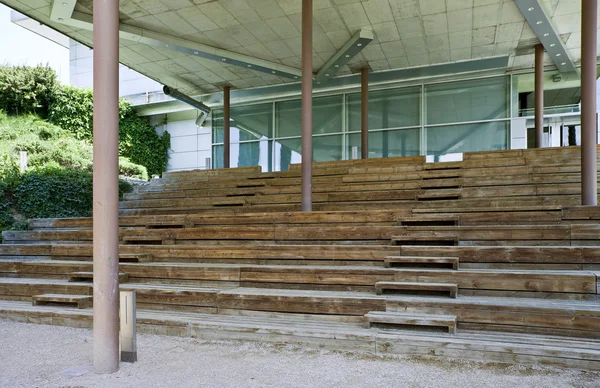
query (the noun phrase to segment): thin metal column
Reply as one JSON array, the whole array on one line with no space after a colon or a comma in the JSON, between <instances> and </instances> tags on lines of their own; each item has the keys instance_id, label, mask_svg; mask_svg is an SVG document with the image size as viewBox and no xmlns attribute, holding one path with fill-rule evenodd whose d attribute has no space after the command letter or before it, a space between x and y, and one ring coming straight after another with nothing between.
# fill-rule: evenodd
<instances>
[{"instance_id":1,"label":"thin metal column","mask_svg":"<svg viewBox=\"0 0 600 388\"><path fill-rule=\"evenodd\" d=\"M313 4L312 0L302 0L302 183L301 187L302 199L302 211L312 211L312 127L312 84L313 80L312 57L312 36Z\"/></svg>"},{"instance_id":2,"label":"thin metal column","mask_svg":"<svg viewBox=\"0 0 600 388\"><path fill-rule=\"evenodd\" d=\"M369 69L365 67L361 69L361 151L362 159L367 159L369 154L368 135L368 71Z\"/></svg>"},{"instance_id":3,"label":"thin metal column","mask_svg":"<svg viewBox=\"0 0 600 388\"><path fill-rule=\"evenodd\" d=\"M582 16L581 29L581 96L581 157L582 205L597 205L597 137L596 114L596 68L597 46L597 16L598 0L582 0L581 12Z\"/></svg>"},{"instance_id":4,"label":"thin metal column","mask_svg":"<svg viewBox=\"0 0 600 388\"><path fill-rule=\"evenodd\" d=\"M535 144L536 148L542 148L543 145L544 111L544 65L543 63L544 49L542 44L537 44L535 48Z\"/></svg>"},{"instance_id":5,"label":"thin metal column","mask_svg":"<svg viewBox=\"0 0 600 388\"><path fill-rule=\"evenodd\" d=\"M223 118L224 122L223 126L224 130L224 168L230 168L230 151L231 147L230 140L230 86L226 85L225 84L223 92Z\"/></svg>"},{"instance_id":6,"label":"thin metal column","mask_svg":"<svg viewBox=\"0 0 600 388\"><path fill-rule=\"evenodd\" d=\"M118 182L119 76L119 0L94 0L93 25L93 80L94 90L93 147L93 307L93 367L95 373L113 373L119 370L119 230L118 205Z\"/></svg>"}]
</instances>

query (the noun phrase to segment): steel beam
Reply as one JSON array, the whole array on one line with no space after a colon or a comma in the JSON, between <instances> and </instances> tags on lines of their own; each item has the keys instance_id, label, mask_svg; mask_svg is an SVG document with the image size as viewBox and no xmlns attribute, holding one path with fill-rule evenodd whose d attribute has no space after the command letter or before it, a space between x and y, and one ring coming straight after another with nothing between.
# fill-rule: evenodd
<instances>
[{"instance_id":1,"label":"steel beam","mask_svg":"<svg viewBox=\"0 0 600 388\"><path fill-rule=\"evenodd\" d=\"M119 263L118 165L119 92L119 0L94 0L93 33L94 48L93 57L94 114L93 123L93 300L93 368L95 373L113 373L119 370Z\"/></svg>"},{"instance_id":2,"label":"steel beam","mask_svg":"<svg viewBox=\"0 0 600 388\"><path fill-rule=\"evenodd\" d=\"M581 159L582 205L597 205L597 147L596 88L597 76L596 71L597 49L597 22L598 0L582 0L581 12L582 16L581 27L581 120Z\"/></svg>"},{"instance_id":3,"label":"steel beam","mask_svg":"<svg viewBox=\"0 0 600 388\"><path fill-rule=\"evenodd\" d=\"M312 144L312 67L312 37L313 33L312 29L313 19L313 0L302 0L302 152L301 207L302 211L308 212L312 211L312 159L313 155Z\"/></svg>"},{"instance_id":4,"label":"steel beam","mask_svg":"<svg viewBox=\"0 0 600 388\"><path fill-rule=\"evenodd\" d=\"M369 88L368 83L369 69L365 67L361 69L361 153L362 159L367 159L369 154L368 135L368 94Z\"/></svg>"},{"instance_id":5,"label":"steel beam","mask_svg":"<svg viewBox=\"0 0 600 388\"><path fill-rule=\"evenodd\" d=\"M542 148L543 146L544 111L544 48L542 44L537 44L535 48L535 121L535 148Z\"/></svg>"},{"instance_id":6,"label":"steel beam","mask_svg":"<svg viewBox=\"0 0 600 388\"><path fill-rule=\"evenodd\" d=\"M230 151L231 147L230 136L230 86L226 85L225 84L223 92L223 118L224 140L224 153L223 151L224 159L224 168L230 168Z\"/></svg>"}]
</instances>

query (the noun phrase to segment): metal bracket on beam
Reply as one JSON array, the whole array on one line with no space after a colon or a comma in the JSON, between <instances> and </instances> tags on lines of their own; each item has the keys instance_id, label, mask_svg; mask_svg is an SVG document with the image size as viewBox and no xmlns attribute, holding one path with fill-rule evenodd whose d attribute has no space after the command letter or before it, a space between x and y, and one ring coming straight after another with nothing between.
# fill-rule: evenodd
<instances>
[{"instance_id":1,"label":"metal bracket on beam","mask_svg":"<svg viewBox=\"0 0 600 388\"><path fill-rule=\"evenodd\" d=\"M548 54L551 58L553 62L561 73L569 73L574 72L578 73L578 70L573 61L570 57L559 36L552 25L551 21L547 16L542 6L538 0L515 0L516 4Z\"/></svg>"},{"instance_id":2,"label":"metal bracket on beam","mask_svg":"<svg viewBox=\"0 0 600 388\"><path fill-rule=\"evenodd\" d=\"M269 74L297 80L301 79L302 74L299 69L236 53L164 34L122 23L119 27L120 38L145 44L150 46L163 48L180 52L186 54L233 65ZM74 10L77 0L54 0L51 13L51 20L77 28L89 30L93 29L92 16Z\"/></svg>"},{"instance_id":3,"label":"metal bracket on beam","mask_svg":"<svg viewBox=\"0 0 600 388\"><path fill-rule=\"evenodd\" d=\"M362 29L354 35L333 57L329 59L317 74L316 79L317 82L324 82L332 77L345 65L350 61L368 45L374 38L373 31L366 29Z\"/></svg>"}]
</instances>

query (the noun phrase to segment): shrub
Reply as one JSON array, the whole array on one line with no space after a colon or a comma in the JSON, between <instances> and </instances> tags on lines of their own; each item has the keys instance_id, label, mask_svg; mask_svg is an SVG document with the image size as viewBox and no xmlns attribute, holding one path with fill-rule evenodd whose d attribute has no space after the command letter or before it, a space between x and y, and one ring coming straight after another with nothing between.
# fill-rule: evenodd
<instances>
[{"instance_id":1,"label":"shrub","mask_svg":"<svg viewBox=\"0 0 600 388\"><path fill-rule=\"evenodd\" d=\"M138 116L132 106L125 99L119 99L119 151L120 155L126 157L132 162L146 167L147 173L160 175L165 171L168 160L168 150L170 146L170 135L165 132L163 136L159 136L152 125L145 119ZM57 91L55 101L50 105L49 121L73 133L77 139L93 140L93 94L91 90L87 90L68 87L63 87Z\"/></svg>"},{"instance_id":2,"label":"shrub","mask_svg":"<svg viewBox=\"0 0 600 388\"><path fill-rule=\"evenodd\" d=\"M120 157L119 160L119 174L123 176L130 177L142 180L148 180L148 173L146 167L131 162L128 158Z\"/></svg>"},{"instance_id":3,"label":"shrub","mask_svg":"<svg viewBox=\"0 0 600 388\"><path fill-rule=\"evenodd\" d=\"M92 215L93 194L92 189L92 176L91 172L49 167L25 173L21 181L14 190L13 196L17 211L26 218L53 218L76 217L88 217ZM119 199L126 192L130 192L133 188L128 182L119 181Z\"/></svg>"},{"instance_id":4,"label":"shrub","mask_svg":"<svg viewBox=\"0 0 600 388\"><path fill-rule=\"evenodd\" d=\"M0 109L11 115L16 115L32 113L36 114L42 117L47 117L49 106L53 100L58 83L55 71L48 66L42 66L32 67L24 66L12 67L4 65L0 67Z\"/></svg>"}]
</instances>

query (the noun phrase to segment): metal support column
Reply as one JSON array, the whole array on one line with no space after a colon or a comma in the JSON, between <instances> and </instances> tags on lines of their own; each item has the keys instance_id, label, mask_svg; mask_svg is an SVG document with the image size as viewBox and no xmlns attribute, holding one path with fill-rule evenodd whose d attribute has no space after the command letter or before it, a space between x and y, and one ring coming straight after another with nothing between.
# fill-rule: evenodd
<instances>
[{"instance_id":1,"label":"metal support column","mask_svg":"<svg viewBox=\"0 0 600 388\"><path fill-rule=\"evenodd\" d=\"M302 0L302 182L301 187L302 207L302 211L312 211L312 158L313 154L312 147L312 84L313 80L312 57L312 42L313 0Z\"/></svg>"},{"instance_id":2,"label":"metal support column","mask_svg":"<svg viewBox=\"0 0 600 388\"><path fill-rule=\"evenodd\" d=\"M230 140L230 86L226 85L225 84L223 94L223 112L224 144L224 168L230 168L230 151L231 147Z\"/></svg>"},{"instance_id":3,"label":"metal support column","mask_svg":"<svg viewBox=\"0 0 600 388\"><path fill-rule=\"evenodd\" d=\"M542 44L537 44L535 48L535 144L536 148L542 148L543 146L544 111L544 65L543 60L544 52L544 48Z\"/></svg>"},{"instance_id":4,"label":"metal support column","mask_svg":"<svg viewBox=\"0 0 600 388\"><path fill-rule=\"evenodd\" d=\"M119 116L119 0L94 0L93 25L93 84L94 88L93 149L93 368L95 373L113 373L119 370L119 230L118 205L118 140Z\"/></svg>"},{"instance_id":5,"label":"metal support column","mask_svg":"<svg viewBox=\"0 0 600 388\"><path fill-rule=\"evenodd\" d=\"M598 0L582 0L581 11L582 16L581 29L581 114L581 159L582 205L597 205L597 136L596 113L596 88L597 26L597 22Z\"/></svg>"},{"instance_id":6,"label":"metal support column","mask_svg":"<svg viewBox=\"0 0 600 388\"><path fill-rule=\"evenodd\" d=\"M368 71L369 69L365 67L361 69L361 151L362 159L367 159L369 154L368 135Z\"/></svg>"}]
</instances>

